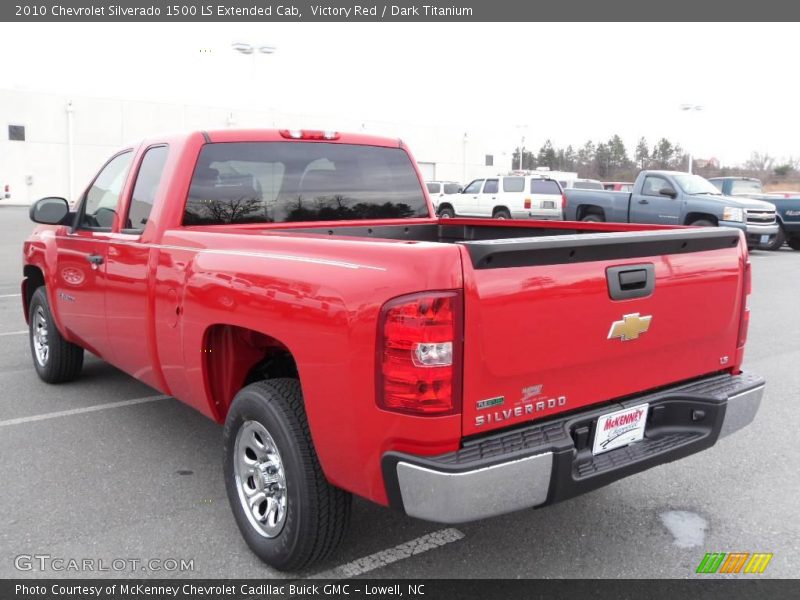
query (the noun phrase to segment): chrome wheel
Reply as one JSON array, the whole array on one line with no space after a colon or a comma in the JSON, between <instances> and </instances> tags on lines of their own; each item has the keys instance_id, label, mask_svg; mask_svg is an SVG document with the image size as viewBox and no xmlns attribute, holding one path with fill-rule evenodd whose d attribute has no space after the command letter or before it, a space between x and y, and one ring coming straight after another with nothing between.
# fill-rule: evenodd
<instances>
[{"instance_id":1,"label":"chrome wheel","mask_svg":"<svg viewBox=\"0 0 800 600\"><path fill-rule=\"evenodd\" d=\"M287 511L287 500L285 471L279 451L272 437L263 425L256 421L245 421L237 433L233 459L236 486L241 506L252 526L260 535L271 538L280 534L285 522Z\"/></svg>"},{"instance_id":2,"label":"chrome wheel","mask_svg":"<svg viewBox=\"0 0 800 600\"><path fill-rule=\"evenodd\" d=\"M37 362L42 367L46 366L48 359L49 353L48 325L44 310L42 306L37 306L31 324L34 350Z\"/></svg>"}]
</instances>

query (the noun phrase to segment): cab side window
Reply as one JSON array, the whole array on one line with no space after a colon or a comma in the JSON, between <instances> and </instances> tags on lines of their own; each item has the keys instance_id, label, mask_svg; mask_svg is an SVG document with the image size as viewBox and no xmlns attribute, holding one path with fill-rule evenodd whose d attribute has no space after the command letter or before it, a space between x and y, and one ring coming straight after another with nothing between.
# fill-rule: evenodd
<instances>
[{"instance_id":1,"label":"cab side window","mask_svg":"<svg viewBox=\"0 0 800 600\"><path fill-rule=\"evenodd\" d=\"M100 172L87 192L84 201L84 205L80 218L79 227L83 229L110 230L114 222L122 189L127 177L133 154L130 150L111 159Z\"/></svg>"},{"instance_id":2,"label":"cab side window","mask_svg":"<svg viewBox=\"0 0 800 600\"><path fill-rule=\"evenodd\" d=\"M667 180L656 176L647 176L643 184L642 194L653 196L661 196L660 191L665 188L673 189Z\"/></svg>"},{"instance_id":3,"label":"cab side window","mask_svg":"<svg viewBox=\"0 0 800 600\"><path fill-rule=\"evenodd\" d=\"M144 229L153 207L158 189L162 176L168 152L167 146L156 146L148 149L145 153L136 177L127 218L123 230L130 233L141 233Z\"/></svg>"}]
</instances>

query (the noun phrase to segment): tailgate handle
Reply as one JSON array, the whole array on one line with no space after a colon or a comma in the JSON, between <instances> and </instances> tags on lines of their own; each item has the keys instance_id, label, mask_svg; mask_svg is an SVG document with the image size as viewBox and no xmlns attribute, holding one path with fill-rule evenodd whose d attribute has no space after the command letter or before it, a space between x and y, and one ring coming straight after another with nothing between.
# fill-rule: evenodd
<instances>
[{"instance_id":1,"label":"tailgate handle","mask_svg":"<svg viewBox=\"0 0 800 600\"><path fill-rule=\"evenodd\" d=\"M655 287L654 265L650 263L645 264L629 265L618 267L608 267L607 272L607 279L610 298L614 300L619 300L645 297L651 295Z\"/></svg>"}]
</instances>

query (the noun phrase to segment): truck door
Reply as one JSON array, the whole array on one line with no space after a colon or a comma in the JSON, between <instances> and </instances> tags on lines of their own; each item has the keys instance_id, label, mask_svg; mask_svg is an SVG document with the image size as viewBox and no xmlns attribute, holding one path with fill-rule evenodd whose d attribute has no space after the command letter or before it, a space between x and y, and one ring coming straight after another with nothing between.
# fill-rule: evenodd
<instances>
[{"instance_id":1,"label":"truck door","mask_svg":"<svg viewBox=\"0 0 800 600\"><path fill-rule=\"evenodd\" d=\"M150 349L154 343L152 332L152 306L149 301L150 289L148 281L151 249L149 241L153 234L153 227L147 227L157 196L168 153L167 145L153 145L145 150L138 165L129 200L125 206L118 231L110 235L106 264L106 319L113 348L109 360L122 369L154 387L162 388L161 378L154 370L154 354Z\"/></svg>"},{"instance_id":2,"label":"truck door","mask_svg":"<svg viewBox=\"0 0 800 600\"><path fill-rule=\"evenodd\" d=\"M103 358L110 358L110 349L105 316L106 260L108 242L118 213L121 193L127 177L133 153L129 150L113 157L101 170L81 200L76 226L57 238L57 255L56 260L57 270L52 297L62 325L83 346Z\"/></svg>"},{"instance_id":3,"label":"truck door","mask_svg":"<svg viewBox=\"0 0 800 600\"><path fill-rule=\"evenodd\" d=\"M630 223L654 223L672 225L680 224L680 218L682 201L679 196L678 191L668 179L659 175L646 175L641 191L632 195L630 207Z\"/></svg>"}]
</instances>

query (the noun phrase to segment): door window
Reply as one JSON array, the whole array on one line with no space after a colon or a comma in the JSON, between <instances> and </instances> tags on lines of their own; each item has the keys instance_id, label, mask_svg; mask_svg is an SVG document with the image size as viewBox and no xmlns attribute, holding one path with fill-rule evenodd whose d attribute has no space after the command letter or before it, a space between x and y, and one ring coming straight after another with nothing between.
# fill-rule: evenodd
<instances>
[{"instance_id":1,"label":"door window","mask_svg":"<svg viewBox=\"0 0 800 600\"><path fill-rule=\"evenodd\" d=\"M80 228L104 231L109 231L113 225L122 188L126 180L132 157L132 151L127 151L112 158L99 173L86 194L79 224Z\"/></svg>"},{"instance_id":2,"label":"door window","mask_svg":"<svg viewBox=\"0 0 800 600\"><path fill-rule=\"evenodd\" d=\"M661 196L660 191L665 188L672 189L672 186L663 178L655 176L646 176L641 194L653 196Z\"/></svg>"},{"instance_id":3,"label":"door window","mask_svg":"<svg viewBox=\"0 0 800 600\"><path fill-rule=\"evenodd\" d=\"M440 184L436 183L427 183L426 185L429 193L432 194L438 194L440 191Z\"/></svg>"},{"instance_id":4,"label":"door window","mask_svg":"<svg viewBox=\"0 0 800 600\"><path fill-rule=\"evenodd\" d=\"M142 160L141 165L137 174L127 218L124 229L130 233L141 233L144 229L154 204L156 194L163 172L168 152L167 146L157 146L147 150Z\"/></svg>"},{"instance_id":5,"label":"door window","mask_svg":"<svg viewBox=\"0 0 800 600\"><path fill-rule=\"evenodd\" d=\"M479 193L484 180L474 180L465 188L464 193L467 194L475 194Z\"/></svg>"},{"instance_id":6,"label":"door window","mask_svg":"<svg viewBox=\"0 0 800 600\"><path fill-rule=\"evenodd\" d=\"M503 191L511 193L520 192L524 192L525 181L523 177L503 177Z\"/></svg>"},{"instance_id":7,"label":"door window","mask_svg":"<svg viewBox=\"0 0 800 600\"><path fill-rule=\"evenodd\" d=\"M499 183L498 179L486 179L485 185L483 189L483 193L490 194L496 194L499 189Z\"/></svg>"}]
</instances>

